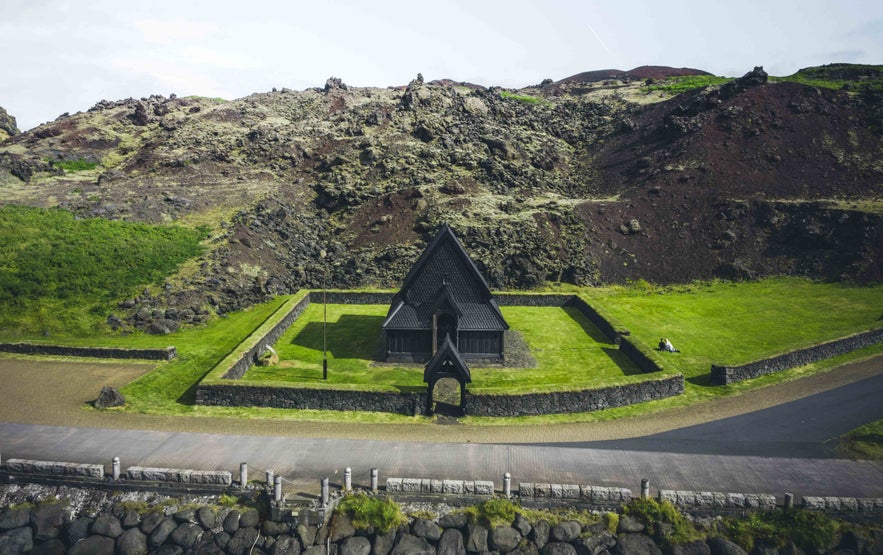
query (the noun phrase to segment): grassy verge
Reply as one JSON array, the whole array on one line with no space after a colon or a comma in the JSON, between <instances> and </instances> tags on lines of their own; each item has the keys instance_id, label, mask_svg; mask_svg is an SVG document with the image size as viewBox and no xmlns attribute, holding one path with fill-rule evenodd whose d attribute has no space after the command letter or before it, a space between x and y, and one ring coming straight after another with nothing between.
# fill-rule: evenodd
<instances>
[{"instance_id":1,"label":"grassy verge","mask_svg":"<svg viewBox=\"0 0 883 555\"><path fill-rule=\"evenodd\" d=\"M840 442L837 447L838 452L851 458L860 459L883 460L883 420L879 420L862 426L848 432L840 437Z\"/></svg>"},{"instance_id":2,"label":"grassy verge","mask_svg":"<svg viewBox=\"0 0 883 555\"><path fill-rule=\"evenodd\" d=\"M71 213L58 209L45 209L8 205L0 210L0 331L5 335L36 333L67 333L87 336L103 330L109 306L124 297L133 295L147 285L158 284L188 259L203 252L200 242L204 235L204 231L172 226L153 226L100 219L76 219Z\"/></svg>"},{"instance_id":3,"label":"grassy verge","mask_svg":"<svg viewBox=\"0 0 883 555\"><path fill-rule=\"evenodd\" d=\"M708 75L692 75L690 76L681 76L673 77L645 86L641 90L646 93L659 91L672 95L676 95L688 91L714 85L719 85L732 80L731 78Z\"/></svg>"}]
</instances>

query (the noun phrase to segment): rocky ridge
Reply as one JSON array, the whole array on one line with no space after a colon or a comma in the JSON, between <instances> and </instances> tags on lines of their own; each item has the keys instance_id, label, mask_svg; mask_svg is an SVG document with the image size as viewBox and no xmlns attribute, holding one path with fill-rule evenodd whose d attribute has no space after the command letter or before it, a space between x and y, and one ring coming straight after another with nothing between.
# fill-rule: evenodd
<instances>
[{"instance_id":1,"label":"rocky ridge","mask_svg":"<svg viewBox=\"0 0 883 555\"><path fill-rule=\"evenodd\" d=\"M424 82L420 76L405 87L354 88L333 77L322 87L297 92L284 88L231 101L174 95L100 102L87 112L68 115L0 142L0 202L63 207L81 216L211 226L208 253L157 291L122 303L111 325L163 330L202 319L205 305L220 313L245 307L273 295L321 285L325 271L332 287L397 286L436 228L443 222L451 223L493 288L530 288L554 281L586 285L642 279L662 283L724 277L739 279L781 274L862 281L883 280L883 224L879 186L883 173L883 134L876 128L879 106L865 89L832 90L790 82L769 82L761 67L723 85L696 89L674 97L647 89L638 68L629 75L597 81L577 76L516 91L449 81ZM76 159L96 164L92 170L64 171L58 163ZM658 83L662 74L684 75L680 69L643 68Z\"/></svg>"}]
</instances>

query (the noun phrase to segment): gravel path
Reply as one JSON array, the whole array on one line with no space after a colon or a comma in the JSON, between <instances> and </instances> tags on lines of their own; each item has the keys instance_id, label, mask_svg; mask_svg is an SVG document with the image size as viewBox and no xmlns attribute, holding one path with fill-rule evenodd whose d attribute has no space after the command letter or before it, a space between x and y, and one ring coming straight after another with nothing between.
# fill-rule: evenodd
<instances>
[{"instance_id":1,"label":"gravel path","mask_svg":"<svg viewBox=\"0 0 883 555\"><path fill-rule=\"evenodd\" d=\"M382 424L324 423L203 417L181 417L99 412L83 409L85 403L94 400L103 385L122 386L151 369L152 365L0 358L0 383L4 383L4 397L0 409L0 422L98 428L216 433L231 433L266 436L472 443L561 443L599 441L641 437L731 417L772 407L883 373L883 356L867 360L852 363L831 371L735 396L683 408L675 408L652 414L606 422L547 424L539 426L484 426L420 424Z\"/></svg>"}]
</instances>

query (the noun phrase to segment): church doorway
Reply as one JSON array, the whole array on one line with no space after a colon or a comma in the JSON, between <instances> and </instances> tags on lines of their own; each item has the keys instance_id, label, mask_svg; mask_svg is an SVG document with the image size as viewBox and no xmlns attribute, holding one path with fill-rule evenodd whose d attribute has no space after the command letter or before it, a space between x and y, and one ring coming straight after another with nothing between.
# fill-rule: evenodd
<instances>
[{"instance_id":1,"label":"church doorway","mask_svg":"<svg viewBox=\"0 0 883 555\"><path fill-rule=\"evenodd\" d=\"M459 381L452 377L445 377L436 381L432 389L430 404L433 414L455 417L463 415L462 402L462 387Z\"/></svg>"}]
</instances>

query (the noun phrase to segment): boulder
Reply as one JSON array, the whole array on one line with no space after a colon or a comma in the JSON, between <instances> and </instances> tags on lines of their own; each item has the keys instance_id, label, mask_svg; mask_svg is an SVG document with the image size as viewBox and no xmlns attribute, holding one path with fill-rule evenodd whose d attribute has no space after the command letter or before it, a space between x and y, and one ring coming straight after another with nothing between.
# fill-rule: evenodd
<instances>
[{"instance_id":1,"label":"boulder","mask_svg":"<svg viewBox=\"0 0 883 555\"><path fill-rule=\"evenodd\" d=\"M197 523L196 514L196 510L192 508L186 508L174 513L173 518L179 523Z\"/></svg>"},{"instance_id":2,"label":"boulder","mask_svg":"<svg viewBox=\"0 0 883 555\"><path fill-rule=\"evenodd\" d=\"M265 520L262 525L262 531L264 536L275 537L289 534L291 531L291 527L290 523Z\"/></svg>"},{"instance_id":3,"label":"boulder","mask_svg":"<svg viewBox=\"0 0 883 555\"><path fill-rule=\"evenodd\" d=\"M441 534L441 529L436 523L430 520L421 518L416 518L411 526L411 533L417 537L424 538L432 543L439 541Z\"/></svg>"},{"instance_id":4,"label":"boulder","mask_svg":"<svg viewBox=\"0 0 883 555\"><path fill-rule=\"evenodd\" d=\"M63 541L57 538L53 538L36 546L30 553L30 555L65 555L67 551L67 547Z\"/></svg>"},{"instance_id":5,"label":"boulder","mask_svg":"<svg viewBox=\"0 0 883 555\"><path fill-rule=\"evenodd\" d=\"M30 508L19 508L14 510L8 510L2 513L0 517L0 532L20 528L28 525L30 521Z\"/></svg>"},{"instance_id":6,"label":"boulder","mask_svg":"<svg viewBox=\"0 0 883 555\"><path fill-rule=\"evenodd\" d=\"M564 521L551 529L551 537L553 541L560 542L569 542L579 537L582 531L581 523L574 521Z\"/></svg>"},{"instance_id":7,"label":"boulder","mask_svg":"<svg viewBox=\"0 0 883 555\"><path fill-rule=\"evenodd\" d=\"M609 531L602 531L587 537L581 538L575 542L583 549L578 549L581 553L585 553L589 555L597 555L612 548L616 543L616 539Z\"/></svg>"},{"instance_id":8,"label":"boulder","mask_svg":"<svg viewBox=\"0 0 883 555\"><path fill-rule=\"evenodd\" d=\"M612 551L613 555L662 555L661 551L652 538L643 534L632 533L620 534Z\"/></svg>"},{"instance_id":9,"label":"boulder","mask_svg":"<svg viewBox=\"0 0 883 555\"><path fill-rule=\"evenodd\" d=\"M315 545L306 549L303 553L303 555L327 555L325 545Z\"/></svg>"},{"instance_id":10,"label":"boulder","mask_svg":"<svg viewBox=\"0 0 883 555\"><path fill-rule=\"evenodd\" d=\"M385 533L380 533L376 534L373 542L372 549L373 555L388 555L392 549L396 539L397 534L397 530L392 529Z\"/></svg>"},{"instance_id":11,"label":"boulder","mask_svg":"<svg viewBox=\"0 0 883 555\"><path fill-rule=\"evenodd\" d=\"M343 513L336 513L331 521L330 538L332 543L336 543L343 539L351 537L355 535L355 529L349 516Z\"/></svg>"},{"instance_id":12,"label":"boulder","mask_svg":"<svg viewBox=\"0 0 883 555\"><path fill-rule=\"evenodd\" d=\"M115 548L115 541L109 537L97 535L93 535L81 541L74 545L67 551L67 555L113 555Z\"/></svg>"},{"instance_id":13,"label":"boulder","mask_svg":"<svg viewBox=\"0 0 883 555\"><path fill-rule=\"evenodd\" d=\"M435 548L431 545L424 538L420 538L404 532L400 537L391 551L391 555L435 555Z\"/></svg>"},{"instance_id":14,"label":"boulder","mask_svg":"<svg viewBox=\"0 0 883 555\"><path fill-rule=\"evenodd\" d=\"M270 551L270 555L299 555L301 552L301 546L299 540L292 536L279 536Z\"/></svg>"},{"instance_id":15,"label":"boulder","mask_svg":"<svg viewBox=\"0 0 883 555\"><path fill-rule=\"evenodd\" d=\"M12 554L26 553L32 550L34 546L33 539L33 534L30 527L21 527L3 532L0 536L0 553L14 555Z\"/></svg>"},{"instance_id":16,"label":"boulder","mask_svg":"<svg viewBox=\"0 0 883 555\"><path fill-rule=\"evenodd\" d=\"M490 547L495 550L501 553L509 553L517 547L522 538L521 534L516 530L510 526L496 526L490 536Z\"/></svg>"},{"instance_id":17,"label":"boulder","mask_svg":"<svg viewBox=\"0 0 883 555\"><path fill-rule=\"evenodd\" d=\"M108 386L104 386L94 404L95 408L104 409L121 406L124 406L126 402L124 397L116 388Z\"/></svg>"},{"instance_id":18,"label":"boulder","mask_svg":"<svg viewBox=\"0 0 883 555\"><path fill-rule=\"evenodd\" d=\"M30 519L35 531L34 538L36 542L43 542L58 537L63 520L64 510L64 506L60 503L44 503L32 509Z\"/></svg>"},{"instance_id":19,"label":"boulder","mask_svg":"<svg viewBox=\"0 0 883 555\"><path fill-rule=\"evenodd\" d=\"M119 555L144 555L148 552L147 541L147 536L137 528L131 528L118 537L116 541L116 553Z\"/></svg>"},{"instance_id":20,"label":"boulder","mask_svg":"<svg viewBox=\"0 0 883 555\"><path fill-rule=\"evenodd\" d=\"M532 526L524 516L520 513L516 513L516 515L512 525L523 537L528 537L532 530Z\"/></svg>"},{"instance_id":21,"label":"boulder","mask_svg":"<svg viewBox=\"0 0 883 555\"><path fill-rule=\"evenodd\" d=\"M239 524L240 527L255 527L258 525L260 517L258 511L255 509L249 509L240 515Z\"/></svg>"},{"instance_id":22,"label":"boulder","mask_svg":"<svg viewBox=\"0 0 883 555\"><path fill-rule=\"evenodd\" d=\"M451 513L438 518L438 525L444 529L457 528L457 529L465 527L467 523L467 516L463 513Z\"/></svg>"},{"instance_id":23,"label":"boulder","mask_svg":"<svg viewBox=\"0 0 883 555\"><path fill-rule=\"evenodd\" d=\"M462 534L457 528L449 528L444 531L441 536L437 546L436 555L462 555L466 552Z\"/></svg>"},{"instance_id":24,"label":"boulder","mask_svg":"<svg viewBox=\"0 0 883 555\"><path fill-rule=\"evenodd\" d=\"M176 529L177 525L172 517L166 517L158 524L150 534L148 540L151 547L158 547L165 543L171 533Z\"/></svg>"},{"instance_id":25,"label":"boulder","mask_svg":"<svg viewBox=\"0 0 883 555\"><path fill-rule=\"evenodd\" d=\"M204 529L209 530L215 528L217 521L217 513L212 507L202 507L197 512L197 523L201 525Z\"/></svg>"},{"instance_id":26,"label":"boulder","mask_svg":"<svg viewBox=\"0 0 883 555\"><path fill-rule=\"evenodd\" d=\"M530 536L529 536L536 545L538 549L542 549L549 542L550 528L550 524L545 520L539 520L534 525Z\"/></svg>"},{"instance_id":27,"label":"boulder","mask_svg":"<svg viewBox=\"0 0 883 555\"><path fill-rule=\"evenodd\" d=\"M365 537L357 536L347 538L341 542L338 551L338 555L369 555L371 551L371 542Z\"/></svg>"},{"instance_id":28,"label":"boulder","mask_svg":"<svg viewBox=\"0 0 883 555\"><path fill-rule=\"evenodd\" d=\"M710 549L711 555L747 555L746 551L738 545L728 539L721 537L714 537L708 539L706 543Z\"/></svg>"},{"instance_id":29,"label":"boulder","mask_svg":"<svg viewBox=\"0 0 883 555\"><path fill-rule=\"evenodd\" d=\"M300 524L296 528L296 533L304 548L308 548L314 544L317 533L317 527Z\"/></svg>"},{"instance_id":30,"label":"boulder","mask_svg":"<svg viewBox=\"0 0 883 555\"><path fill-rule=\"evenodd\" d=\"M478 552L488 551L488 529L481 525L470 525L468 528L468 536L466 546L467 551Z\"/></svg>"},{"instance_id":31,"label":"boulder","mask_svg":"<svg viewBox=\"0 0 883 555\"><path fill-rule=\"evenodd\" d=\"M94 535L100 535L114 539L118 537L124 532L119 519L111 515L103 514L98 516L92 524L89 532Z\"/></svg>"},{"instance_id":32,"label":"boulder","mask_svg":"<svg viewBox=\"0 0 883 555\"><path fill-rule=\"evenodd\" d=\"M645 530L645 526L636 517L629 515L624 515L620 517L617 532L618 534L631 533L640 533Z\"/></svg>"},{"instance_id":33,"label":"boulder","mask_svg":"<svg viewBox=\"0 0 883 555\"><path fill-rule=\"evenodd\" d=\"M229 534L233 534L239 529L240 525L240 515L239 511L235 510L231 510L224 519L223 524L223 530Z\"/></svg>"},{"instance_id":34,"label":"boulder","mask_svg":"<svg viewBox=\"0 0 883 555\"><path fill-rule=\"evenodd\" d=\"M66 530L66 538L65 538L67 545L71 546L81 540L89 536L89 530L94 519L87 517L80 517L67 525Z\"/></svg>"},{"instance_id":35,"label":"boulder","mask_svg":"<svg viewBox=\"0 0 883 555\"><path fill-rule=\"evenodd\" d=\"M227 544L226 551L231 555L244 555L250 551L258 536L258 530L249 526L238 530L236 532Z\"/></svg>"},{"instance_id":36,"label":"boulder","mask_svg":"<svg viewBox=\"0 0 883 555\"><path fill-rule=\"evenodd\" d=\"M181 547L171 544L164 544L157 549L149 553L152 555L182 555L184 551Z\"/></svg>"},{"instance_id":37,"label":"boulder","mask_svg":"<svg viewBox=\"0 0 883 555\"><path fill-rule=\"evenodd\" d=\"M159 512L151 512L146 515L141 521L139 528L144 534L149 535L164 518L163 514Z\"/></svg>"},{"instance_id":38,"label":"boulder","mask_svg":"<svg viewBox=\"0 0 883 555\"><path fill-rule=\"evenodd\" d=\"M576 549L571 544L562 542L553 542L546 544L540 552L543 555L577 555Z\"/></svg>"},{"instance_id":39,"label":"boulder","mask_svg":"<svg viewBox=\"0 0 883 555\"><path fill-rule=\"evenodd\" d=\"M189 549L195 545L203 533L203 529L197 524L188 522L181 524L170 534L169 539L172 543L180 546L185 549Z\"/></svg>"},{"instance_id":40,"label":"boulder","mask_svg":"<svg viewBox=\"0 0 883 555\"><path fill-rule=\"evenodd\" d=\"M141 515L137 511L129 509L125 511L122 518L121 523L124 529L127 529L139 526L141 521Z\"/></svg>"}]
</instances>

